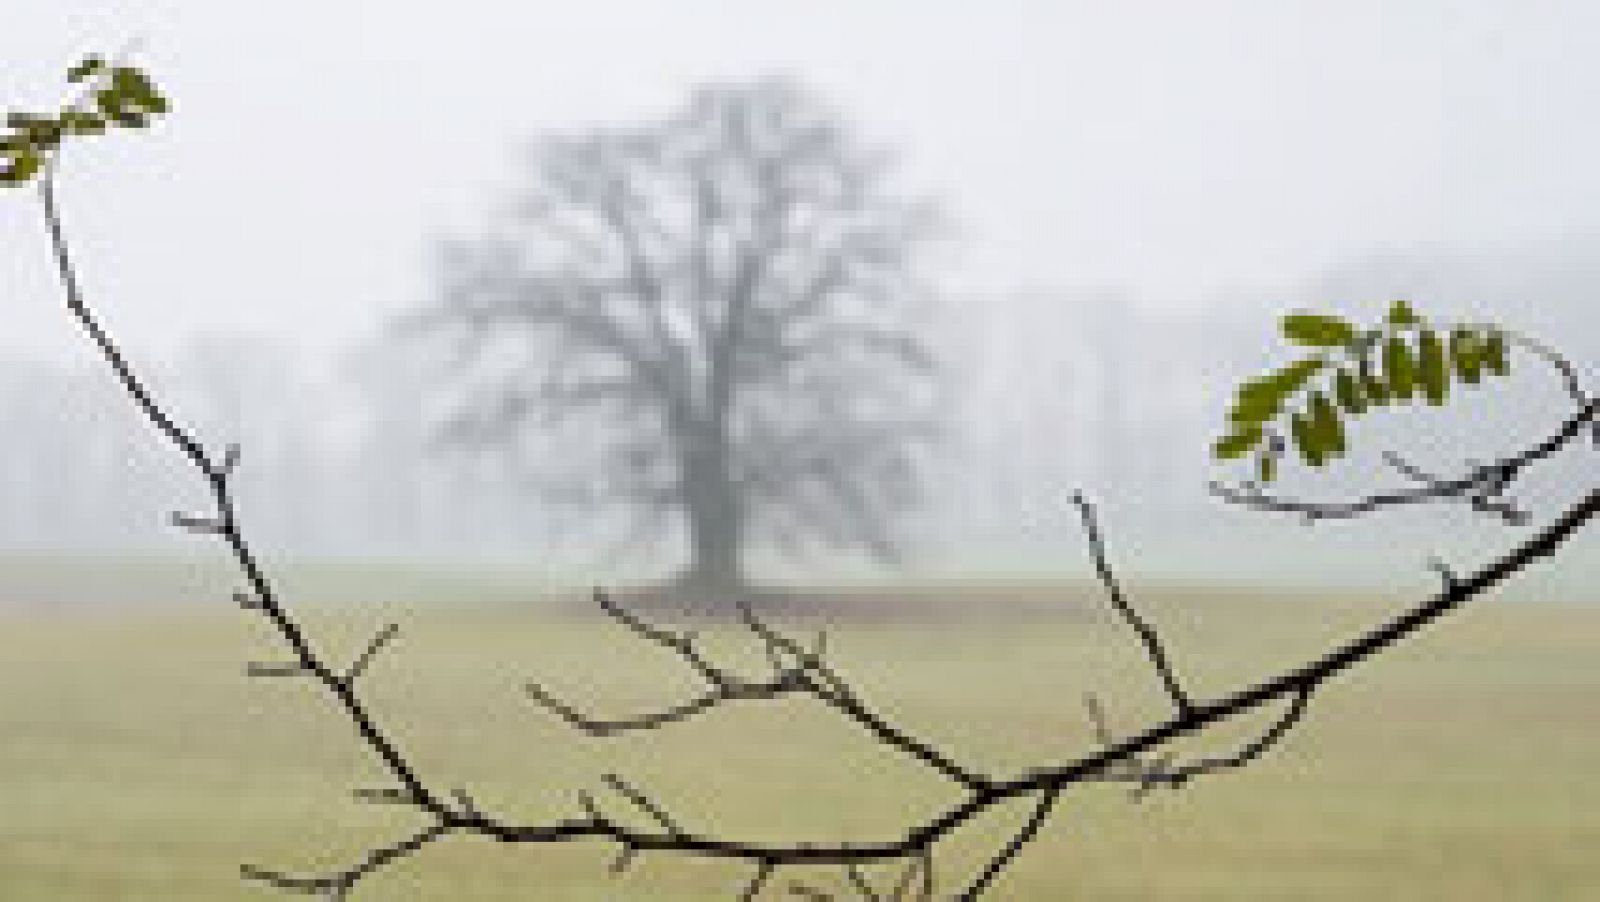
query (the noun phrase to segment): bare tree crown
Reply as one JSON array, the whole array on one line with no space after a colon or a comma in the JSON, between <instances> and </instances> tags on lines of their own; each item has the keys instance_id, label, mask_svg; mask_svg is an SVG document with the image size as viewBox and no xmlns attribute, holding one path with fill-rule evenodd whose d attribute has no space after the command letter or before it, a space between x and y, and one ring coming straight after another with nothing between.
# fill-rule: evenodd
<instances>
[{"instance_id":1,"label":"bare tree crown","mask_svg":"<svg viewBox=\"0 0 1600 902\"><path fill-rule=\"evenodd\" d=\"M442 249L440 300L407 320L411 329L457 341L445 436L463 445L517 450L519 438L564 426L581 427L584 467L543 473L547 497L588 506L621 503L636 516L640 533L652 537L680 517L690 549L689 577L708 583L740 584L744 546L761 540L795 552L809 547L862 548L883 558L895 553L895 521L916 499L918 448L931 437L934 358L912 322L929 291L918 277L917 256L938 221L931 206L892 193L890 157L860 144L836 112L789 81L703 87L677 115L651 125L542 136L528 151L529 184L494 229L481 238L448 242Z\"/></svg>"}]
</instances>

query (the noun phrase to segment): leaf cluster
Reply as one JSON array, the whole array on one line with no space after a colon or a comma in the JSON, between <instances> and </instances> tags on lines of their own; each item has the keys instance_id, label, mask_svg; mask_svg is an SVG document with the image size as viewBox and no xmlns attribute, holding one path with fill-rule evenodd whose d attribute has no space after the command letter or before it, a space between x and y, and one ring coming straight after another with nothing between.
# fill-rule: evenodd
<instances>
[{"instance_id":1,"label":"leaf cluster","mask_svg":"<svg viewBox=\"0 0 1600 902\"><path fill-rule=\"evenodd\" d=\"M1228 431L1213 444L1213 458L1232 461L1255 453L1258 479L1263 483L1273 481L1286 434L1305 463L1317 468L1346 454L1347 422L1374 408L1422 400L1431 406L1443 406L1456 384L1475 385L1487 375L1504 376L1509 370L1505 333L1491 326L1459 325L1446 328L1425 323L1404 300L1396 300L1379 325L1364 330L1340 317L1312 312L1293 312L1280 320L1282 336L1292 344L1315 352L1240 385L1228 415Z\"/></svg>"},{"instance_id":2,"label":"leaf cluster","mask_svg":"<svg viewBox=\"0 0 1600 902\"><path fill-rule=\"evenodd\" d=\"M5 117L6 134L0 136L0 186L28 184L43 168L46 162L66 138L102 134L111 128L140 129L147 127L152 119L169 111L170 103L141 69L132 66L107 64L102 57L91 55L72 67L67 74L68 83L86 85L94 107L83 108L80 101L69 102L55 114L12 112Z\"/></svg>"}]
</instances>

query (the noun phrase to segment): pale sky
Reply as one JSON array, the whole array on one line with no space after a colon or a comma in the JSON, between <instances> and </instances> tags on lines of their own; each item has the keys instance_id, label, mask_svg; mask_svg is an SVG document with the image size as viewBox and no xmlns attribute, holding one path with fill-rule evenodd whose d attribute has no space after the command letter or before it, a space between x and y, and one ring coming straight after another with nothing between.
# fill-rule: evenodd
<instances>
[{"instance_id":1,"label":"pale sky","mask_svg":"<svg viewBox=\"0 0 1600 902\"><path fill-rule=\"evenodd\" d=\"M1288 285L1367 248L1568 238L1600 227L1599 109L1600 4L1578 2L947 2L902 0L586 0L580 3L173 0L9 0L0 41L0 97L6 106L55 102L64 69L85 52L144 38L143 61L176 102L174 115L149 136L117 136L71 154L63 192L96 300L135 347L157 351L198 329L261 328L332 348L428 291L426 251L433 236L471 231L517 177L517 144L540 130L659 117L703 80L788 72L835 100L869 137L902 151L904 186L942 199L960 228L944 264L946 285L982 295L1024 286L1123 285L1154 305L1194 307L1238 287ZM0 197L0 285L7 313L0 351L55 356L77 352L57 312L35 206L25 196Z\"/></svg>"}]
</instances>

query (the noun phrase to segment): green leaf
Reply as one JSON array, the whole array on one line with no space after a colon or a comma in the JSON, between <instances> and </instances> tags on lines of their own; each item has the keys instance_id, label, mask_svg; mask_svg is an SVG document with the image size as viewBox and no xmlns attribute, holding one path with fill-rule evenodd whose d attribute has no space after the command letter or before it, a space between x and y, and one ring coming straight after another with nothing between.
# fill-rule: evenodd
<instances>
[{"instance_id":1,"label":"green leaf","mask_svg":"<svg viewBox=\"0 0 1600 902\"><path fill-rule=\"evenodd\" d=\"M95 95L97 107L102 115L109 119L115 120L117 116L122 113L126 105L126 97L122 92L113 88L106 88L95 91Z\"/></svg>"},{"instance_id":2,"label":"green leaf","mask_svg":"<svg viewBox=\"0 0 1600 902\"><path fill-rule=\"evenodd\" d=\"M1507 375L1509 368L1506 344L1504 334L1497 330L1490 330L1483 343L1483 351L1484 359L1490 371L1499 376Z\"/></svg>"},{"instance_id":3,"label":"green leaf","mask_svg":"<svg viewBox=\"0 0 1600 902\"><path fill-rule=\"evenodd\" d=\"M1403 300L1394 300L1387 314L1386 321L1393 326L1409 326L1418 324L1420 320L1407 302Z\"/></svg>"},{"instance_id":4,"label":"green leaf","mask_svg":"<svg viewBox=\"0 0 1600 902\"><path fill-rule=\"evenodd\" d=\"M1241 458L1260 442L1264 435L1263 427L1257 422L1240 428L1217 440L1213 447L1213 457L1218 460L1231 460Z\"/></svg>"},{"instance_id":5,"label":"green leaf","mask_svg":"<svg viewBox=\"0 0 1600 902\"><path fill-rule=\"evenodd\" d=\"M1327 363L1324 359L1314 357L1297 361L1282 369L1243 383L1238 389L1234 406L1229 413L1229 420L1240 427L1268 422L1280 412L1284 401L1298 390Z\"/></svg>"},{"instance_id":6,"label":"green leaf","mask_svg":"<svg viewBox=\"0 0 1600 902\"><path fill-rule=\"evenodd\" d=\"M1357 331L1350 323L1337 317L1310 313L1286 315L1281 322L1282 333L1290 341L1303 346L1314 347L1343 347L1352 344L1357 338Z\"/></svg>"},{"instance_id":7,"label":"green leaf","mask_svg":"<svg viewBox=\"0 0 1600 902\"><path fill-rule=\"evenodd\" d=\"M1477 333L1465 327L1455 327L1450 336L1449 353L1458 378L1466 384L1476 384L1480 381L1483 362L1482 346Z\"/></svg>"},{"instance_id":8,"label":"green leaf","mask_svg":"<svg viewBox=\"0 0 1600 902\"><path fill-rule=\"evenodd\" d=\"M1276 464L1276 456L1268 450L1264 450L1257 455L1257 474L1260 482L1264 484L1272 482L1275 478Z\"/></svg>"},{"instance_id":9,"label":"green leaf","mask_svg":"<svg viewBox=\"0 0 1600 902\"><path fill-rule=\"evenodd\" d=\"M1367 404L1362 396L1362 389L1356 377L1349 370L1341 368L1336 372L1334 384L1335 397L1340 407L1348 413L1358 415L1364 412Z\"/></svg>"},{"instance_id":10,"label":"green leaf","mask_svg":"<svg viewBox=\"0 0 1600 902\"><path fill-rule=\"evenodd\" d=\"M0 168L0 184L12 185L23 184L31 180L43 166L44 158L37 150L31 147L26 147L12 152L12 158L4 168Z\"/></svg>"},{"instance_id":11,"label":"green leaf","mask_svg":"<svg viewBox=\"0 0 1600 902\"><path fill-rule=\"evenodd\" d=\"M67 72L67 81L75 84L102 70L105 64L103 59L97 55L91 55L86 57Z\"/></svg>"},{"instance_id":12,"label":"green leaf","mask_svg":"<svg viewBox=\"0 0 1600 902\"><path fill-rule=\"evenodd\" d=\"M1326 360L1320 357L1309 357L1295 362L1278 371L1274 376L1280 382L1286 393L1291 394L1302 387L1318 372L1327 364Z\"/></svg>"},{"instance_id":13,"label":"green leaf","mask_svg":"<svg viewBox=\"0 0 1600 902\"><path fill-rule=\"evenodd\" d=\"M1438 406L1444 403L1448 394L1449 378L1449 370L1442 343L1434 330L1424 329L1419 336L1417 357L1418 367L1417 375L1428 403L1433 406Z\"/></svg>"},{"instance_id":14,"label":"green leaf","mask_svg":"<svg viewBox=\"0 0 1600 902\"><path fill-rule=\"evenodd\" d=\"M160 93L142 70L134 67L118 67L112 70L112 89L120 94L128 104L139 108L148 114L165 114L169 108L168 101Z\"/></svg>"},{"instance_id":15,"label":"green leaf","mask_svg":"<svg viewBox=\"0 0 1600 902\"><path fill-rule=\"evenodd\" d=\"M1322 449L1317 436L1312 428L1309 420L1297 411L1290 416L1291 436L1304 462L1314 467L1320 466L1322 461Z\"/></svg>"},{"instance_id":16,"label":"green leaf","mask_svg":"<svg viewBox=\"0 0 1600 902\"><path fill-rule=\"evenodd\" d=\"M130 98L138 98L151 91L151 86L146 76L138 68L127 66L117 66L112 69L111 76L111 87L115 90Z\"/></svg>"},{"instance_id":17,"label":"green leaf","mask_svg":"<svg viewBox=\"0 0 1600 902\"><path fill-rule=\"evenodd\" d=\"M1416 387L1416 366L1407 343L1399 336L1391 336L1385 344L1383 365L1385 373L1385 380L1395 399L1405 400L1411 397Z\"/></svg>"},{"instance_id":18,"label":"green leaf","mask_svg":"<svg viewBox=\"0 0 1600 902\"><path fill-rule=\"evenodd\" d=\"M1342 456L1345 452L1344 433L1337 410L1322 392L1318 391L1309 395L1307 407L1307 429L1315 442L1320 461L1318 465Z\"/></svg>"},{"instance_id":19,"label":"green leaf","mask_svg":"<svg viewBox=\"0 0 1600 902\"><path fill-rule=\"evenodd\" d=\"M1248 390L1263 383L1247 383L1240 388L1237 398L1228 414L1228 420L1237 427L1263 424L1277 415L1284 397L1274 392Z\"/></svg>"}]
</instances>

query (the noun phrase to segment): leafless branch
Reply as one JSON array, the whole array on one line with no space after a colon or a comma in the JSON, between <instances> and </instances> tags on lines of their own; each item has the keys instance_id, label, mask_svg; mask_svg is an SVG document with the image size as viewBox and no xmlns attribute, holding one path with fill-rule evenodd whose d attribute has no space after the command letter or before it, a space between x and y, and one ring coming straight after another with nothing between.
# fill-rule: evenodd
<instances>
[{"instance_id":1,"label":"leafless branch","mask_svg":"<svg viewBox=\"0 0 1600 902\"><path fill-rule=\"evenodd\" d=\"M757 865L755 873L739 894L738 898L739 902L750 902L755 899L766 885L775 869L771 863L762 862Z\"/></svg>"},{"instance_id":2,"label":"leafless branch","mask_svg":"<svg viewBox=\"0 0 1600 902\"><path fill-rule=\"evenodd\" d=\"M347 669L342 678L347 682L354 681L360 677L374 658L399 632L398 624L390 623L377 633L365 648Z\"/></svg>"},{"instance_id":3,"label":"leafless branch","mask_svg":"<svg viewBox=\"0 0 1600 902\"><path fill-rule=\"evenodd\" d=\"M1026 845L1034 839L1047 821L1063 789L1063 785L1051 785L1042 789L1039 799L1024 825L987 864L978 877L956 897L964 902L980 897L1010 865Z\"/></svg>"},{"instance_id":4,"label":"leafless branch","mask_svg":"<svg viewBox=\"0 0 1600 902\"><path fill-rule=\"evenodd\" d=\"M1494 499L1531 466L1548 458L1594 426L1600 414L1600 396L1587 401L1556 430L1541 441L1508 458L1477 466L1461 477L1441 480L1422 473L1427 482L1417 487L1376 493L1349 502L1313 502L1273 495L1253 484L1235 486L1217 482L1211 482L1211 492L1223 500L1257 510L1298 514L1309 520L1348 519L1379 512L1391 508L1463 498Z\"/></svg>"},{"instance_id":5,"label":"leafless branch","mask_svg":"<svg viewBox=\"0 0 1600 902\"><path fill-rule=\"evenodd\" d=\"M427 845L442 838L452 831L452 827L443 823L435 823L407 838L390 845L373 849L359 862L348 869L327 875L310 877L293 875L249 865L241 865L241 875L247 880L264 883L279 889L314 895L326 895L333 899L344 899L362 879L401 859L414 854Z\"/></svg>"},{"instance_id":6,"label":"leafless branch","mask_svg":"<svg viewBox=\"0 0 1600 902\"><path fill-rule=\"evenodd\" d=\"M1497 516L1507 524L1513 526L1522 525L1527 521L1529 514L1510 500L1500 497L1508 485L1503 473L1493 478L1487 478L1470 492L1463 494L1455 494L1446 490L1441 493L1440 498L1454 498L1466 502L1476 511ZM1387 463L1403 475L1424 486L1437 487L1448 480L1428 472L1391 450L1385 450L1382 456Z\"/></svg>"},{"instance_id":7,"label":"leafless branch","mask_svg":"<svg viewBox=\"0 0 1600 902\"><path fill-rule=\"evenodd\" d=\"M1168 695L1179 712L1184 713L1191 709L1192 703L1180 684L1168 654L1157 632L1133 607L1126 597L1107 560L1104 543L1093 505L1079 492L1071 497L1080 512L1089 548L1099 578L1106 589L1110 603L1137 634Z\"/></svg>"}]
</instances>

